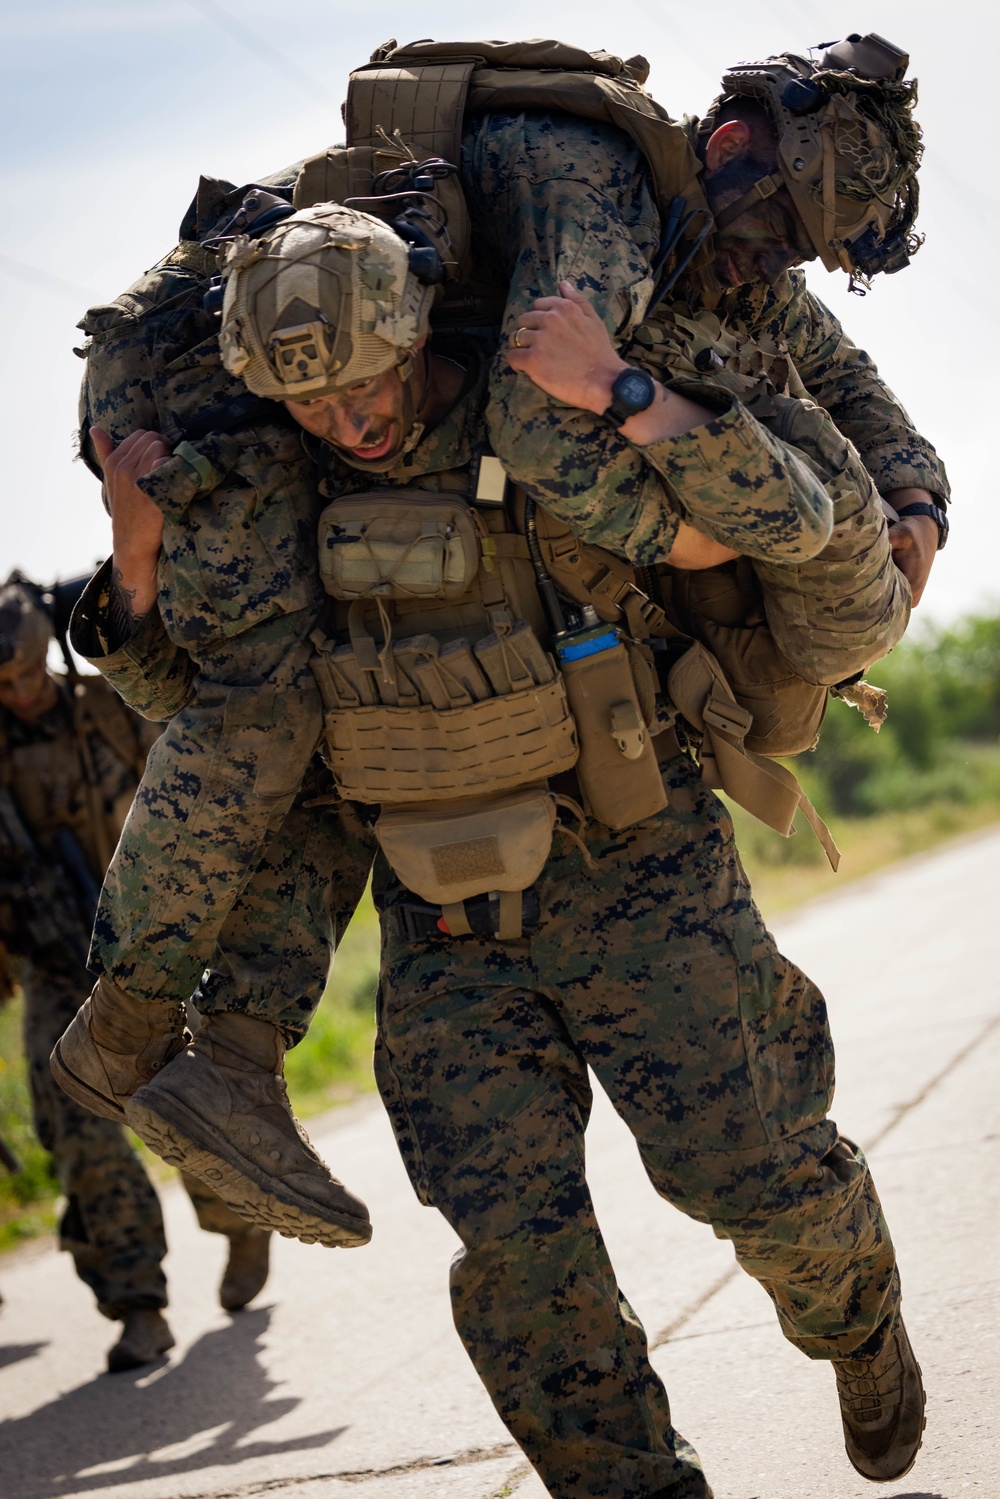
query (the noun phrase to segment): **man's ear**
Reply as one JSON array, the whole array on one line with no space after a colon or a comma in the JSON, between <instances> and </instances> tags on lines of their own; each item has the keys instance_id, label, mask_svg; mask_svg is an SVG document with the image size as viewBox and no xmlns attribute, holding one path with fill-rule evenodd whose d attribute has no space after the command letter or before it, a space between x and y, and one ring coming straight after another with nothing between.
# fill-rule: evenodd
<instances>
[{"instance_id":1,"label":"man's ear","mask_svg":"<svg viewBox=\"0 0 1000 1499\"><path fill-rule=\"evenodd\" d=\"M723 166L745 154L751 143L751 129L743 120L731 120L718 127L709 138L705 148L705 164L708 175L712 175Z\"/></svg>"}]
</instances>

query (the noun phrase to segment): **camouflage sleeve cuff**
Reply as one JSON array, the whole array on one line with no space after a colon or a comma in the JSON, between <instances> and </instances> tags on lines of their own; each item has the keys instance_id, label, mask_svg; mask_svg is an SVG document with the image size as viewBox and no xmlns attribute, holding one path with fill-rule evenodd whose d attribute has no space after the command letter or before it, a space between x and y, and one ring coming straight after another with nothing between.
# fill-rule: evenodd
<instances>
[{"instance_id":1,"label":"camouflage sleeve cuff","mask_svg":"<svg viewBox=\"0 0 1000 1499\"><path fill-rule=\"evenodd\" d=\"M793 450L771 435L742 405L730 399L730 404L707 423L684 434L634 449L666 480L670 491L691 523L744 555L797 562L816 555L828 542L832 525L831 502L815 473ZM705 404L704 387L668 386Z\"/></svg>"},{"instance_id":2,"label":"camouflage sleeve cuff","mask_svg":"<svg viewBox=\"0 0 1000 1499\"><path fill-rule=\"evenodd\" d=\"M146 719L159 723L172 717L191 700L197 669L189 654L168 638L158 607L150 611L127 640L119 642L112 638L107 606L111 566L110 558L95 574L75 607L71 622L70 639L74 651L100 672L129 707Z\"/></svg>"},{"instance_id":3,"label":"camouflage sleeve cuff","mask_svg":"<svg viewBox=\"0 0 1000 1499\"><path fill-rule=\"evenodd\" d=\"M932 448L922 449L911 443L903 452L897 447L877 448L862 455L879 492L884 495L893 490L913 487L928 490L945 508L950 503L951 490L945 467Z\"/></svg>"}]
</instances>

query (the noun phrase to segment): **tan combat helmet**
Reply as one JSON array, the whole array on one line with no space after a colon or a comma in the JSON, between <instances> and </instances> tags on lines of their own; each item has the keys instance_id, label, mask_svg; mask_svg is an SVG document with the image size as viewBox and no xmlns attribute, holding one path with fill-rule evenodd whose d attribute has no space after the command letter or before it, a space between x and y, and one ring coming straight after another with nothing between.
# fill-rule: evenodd
<instances>
[{"instance_id":1,"label":"tan combat helmet","mask_svg":"<svg viewBox=\"0 0 1000 1499\"><path fill-rule=\"evenodd\" d=\"M861 37L858 33L827 47L820 62L790 54L735 66L723 76L723 93L702 129L710 128L720 106L738 97L756 100L765 108L776 131L778 172L760 179L753 188L715 217L720 229L781 187L786 187L821 261L828 270L844 269L864 285L879 271L894 272L906 266L922 240L912 232L918 205L917 171L922 154L921 131L911 112L916 101L916 81L905 81L909 55L874 33Z\"/></svg>"},{"instance_id":2,"label":"tan combat helmet","mask_svg":"<svg viewBox=\"0 0 1000 1499\"><path fill-rule=\"evenodd\" d=\"M48 614L36 603L29 588L24 585L15 573L0 589L0 673L17 672L25 666L45 657L50 642L53 638L53 630Z\"/></svg>"},{"instance_id":3,"label":"tan combat helmet","mask_svg":"<svg viewBox=\"0 0 1000 1499\"><path fill-rule=\"evenodd\" d=\"M289 215L258 240L239 235L227 251L220 345L224 366L259 396L276 400L308 400L338 391L399 365L404 380L408 379L409 351L428 330L434 286L422 282L411 268L411 247L380 219L338 204L322 202Z\"/></svg>"}]
</instances>

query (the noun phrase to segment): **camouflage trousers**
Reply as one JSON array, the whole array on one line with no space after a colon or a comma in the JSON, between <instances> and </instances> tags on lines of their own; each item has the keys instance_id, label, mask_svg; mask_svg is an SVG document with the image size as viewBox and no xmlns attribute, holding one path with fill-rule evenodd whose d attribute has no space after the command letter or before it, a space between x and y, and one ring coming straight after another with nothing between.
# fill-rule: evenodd
<instances>
[{"instance_id":1,"label":"camouflage trousers","mask_svg":"<svg viewBox=\"0 0 1000 1499\"><path fill-rule=\"evenodd\" d=\"M24 1038L36 1131L43 1147L50 1152L66 1204L59 1226L60 1246L72 1254L78 1276L94 1293L100 1312L117 1321L133 1310L161 1308L167 1304L167 1288L161 1265L167 1249L160 1206L154 1190L121 1125L94 1115L71 1100L55 1083L48 1064L51 1047L75 1014L88 986L86 972L56 954L49 961L23 962ZM248 1225L201 1183L184 1177L201 1228L235 1237L247 1232Z\"/></svg>"},{"instance_id":2,"label":"camouflage trousers","mask_svg":"<svg viewBox=\"0 0 1000 1499\"><path fill-rule=\"evenodd\" d=\"M196 703L177 714L154 745L101 894L90 961L136 998L185 1001L194 995L199 1012L238 1009L277 1024L289 1046L301 1039L324 989L332 950L364 890L372 855L360 823L349 809L310 809L302 805L327 788L311 764L321 716L308 661L313 649L296 622L283 620L251 630L228 645L233 671L262 678L257 687L222 688L203 683Z\"/></svg>"},{"instance_id":3,"label":"camouflage trousers","mask_svg":"<svg viewBox=\"0 0 1000 1499\"><path fill-rule=\"evenodd\" d=\"M696 1455L673 1429L665 1390L650 1364L645 1333L617 1285L588 1192L583 1136L591 1104L590 1066L634 1135L651 1182L664 1198L733 1243L739 1263L768 1291L786 1337L811 1358L827 1359L879 1344L891 1324L898 1294L893 1248L866 1162L826 1116L833 1088L833 1054L824 1000L812 983L777 951L751 898L726 811L683 756L668 763L669 810L620 835L591 824L587 842L598 869L588 874L579 851L560 838L538 884L543 919L537 935L504 944L472 936L408 943L395 908L401 891L389 880L383 890L384 954L376 1060L379 1085L417 1196L443 1213L463 1241L450 1273L455 1325L499 1413L557 1499L644 1499L655 1493L686 1499L708 1493Z\"/></svg>"},{"instance_id":4,"label":"camouflage trousers","mask_svg":"<svg viewBox=\"0 0 1000 1499\"><path fill-rule=\"evenodd\" d=\"M347 871L336 817L299 815L293 808L319 740L322 706L309 664L314 648L309 638L325 606L316 563L316 522L322 503L296 427L274 406L274 419L178 445L173 457L139 482L165 516L157 602L170 645L194 664L190 694L154 746L105 882L94 932L90 963L136 999L187 1001L211 966L214 977L199 994L198 1009L240 1008L278 1020L293 1044L322 994L328 970L333 906L352 906L365 886L367 858L356 887ZM82 410L83 427L96 420L118 441L138 428L153 428L175 443L193 417L246 392L220 365L217 334L180 267L166 263L143 281L144 317L136 319L130 294L101 314L87 361Z\"/></svg>"}]
</instances>

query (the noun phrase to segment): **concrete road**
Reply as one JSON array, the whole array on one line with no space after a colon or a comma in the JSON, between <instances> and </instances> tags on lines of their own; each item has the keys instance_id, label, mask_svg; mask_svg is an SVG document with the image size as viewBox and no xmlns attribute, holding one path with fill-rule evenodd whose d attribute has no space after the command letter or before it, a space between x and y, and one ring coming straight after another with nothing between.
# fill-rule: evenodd
<instances>
[{"instance_id":1,"label":"concrete road","mask_svg":"<svg viewBox=\"0 0 1000 1499\"><path fill-rule=\"evenodd\" d=\"M377 1232L369 1249L333 1252L277 1240L271 1281L257 1306L231 1319L214 1302L225 1243L199 1233L182 1192L166 1193L172 1321L179 1343L170 1359L132 1375L102 1376L103 1354L115 1331L98 1316L64 1255L31 1249L0 1263L6 1305L0 1320L0 1492L8 1499L223 1499L263 1495L278 1499L541 1499L543 1488L507 1437L475 1379L450 1323L445 1269L457 1241L433 1211L420 1208L409 1190L382 1112L374 1101L327 1119L315 1133L325 1154L370 1203ZM925 1373L929 1399L926 1445L912 1474L883 1491L897 1499L996 1499L1000 1494L1000 1255L1000 982L1000 835L993 832L854 887L779 924L780 945L821 982L830 1002L840 1064L835 1118L869 1150L903 1264L907 1321ZM701 1451L718 1499L861 1499L879 1491L853 1474L843 1454L832 1374L783 1343L764 1294L734 1267L731 1250L653 1195L628 1136L605 1103L597 1108L588 1142L595 1196L621 1282L649 1329L656 1363L671 1392L676 1423Z\"/></svg>"}]
</instances>

